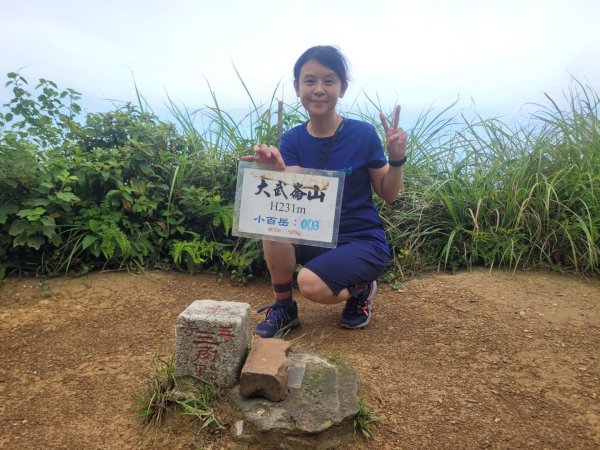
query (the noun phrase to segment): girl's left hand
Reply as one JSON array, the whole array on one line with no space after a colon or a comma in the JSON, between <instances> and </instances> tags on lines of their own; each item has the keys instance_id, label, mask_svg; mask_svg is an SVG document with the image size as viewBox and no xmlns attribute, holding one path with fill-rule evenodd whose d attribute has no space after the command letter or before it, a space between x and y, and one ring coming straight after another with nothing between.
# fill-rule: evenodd
<instances>
[{"instance_id":1,"label":"girl's left hand","mask_svg":"<svg viewBox=\"0 0 600 450\"><path fill-rule=\"evenodd\" d=\"M253 147L254 151L254 156L242 156L240 160L251 162L255 162L265 168L283 171L286 167L283 159L277 147L258 144Z\"/></svg>"},{"instance_id":2,"label":"girl's left hand","mask_svg":"<svg viewBox=\"0 0 600 450\"><path fill-rule=\"evenodd\" d=\"M386 147L388 151L388 155L389 159L396 160L402 159L406 155L408 134L401 128L398 128L399 119L401 107L397 104L394 114L393 127L390 127L386 119L384 114L380 111L380 119L386 134Z\"/></svg>"}]
</instances>

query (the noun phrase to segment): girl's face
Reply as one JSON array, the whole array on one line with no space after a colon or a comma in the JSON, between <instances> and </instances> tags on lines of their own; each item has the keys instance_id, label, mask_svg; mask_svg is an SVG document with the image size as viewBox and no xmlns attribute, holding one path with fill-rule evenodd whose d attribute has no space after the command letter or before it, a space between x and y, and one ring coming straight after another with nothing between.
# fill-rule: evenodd
<instances>
[{"instance_id":1,"label":"girl's face","mask_svg":"<svg viewBox=\"0 0 600 450\"><path fill-rule=\"evenodd\" d=\"M314 60L309 60L301 68L299 79L294 82L296 93L311 118L324 117L335 113L335 108L339 98L342 98L347 88L347 83L342 83L335 71L321 64Z\"/></svg>"}]
</instances>

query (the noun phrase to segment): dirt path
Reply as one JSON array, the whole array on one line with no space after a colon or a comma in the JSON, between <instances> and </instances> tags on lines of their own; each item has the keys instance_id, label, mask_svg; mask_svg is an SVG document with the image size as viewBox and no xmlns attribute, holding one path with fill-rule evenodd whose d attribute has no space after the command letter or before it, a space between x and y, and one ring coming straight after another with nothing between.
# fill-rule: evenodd
<instances>
[{"instance_id":1,"label":"dirt path","mask_svg":"<svg viewBox=\"0 0 600 450\"><path fill-rule=\"evenodd\" d=\"M376 314L369 328L361 331L342 330L334 326L343 306L325 307L301 302L301 327L289 336L298 348L309 348L326 356L337 354L357 369L361 378L360 389L368 405L382 418L370 443L357 436L352 448L584 448L600 449L600 283L547 273L511 273L477 270L454 275L435 274L407 282L399 292L382 285L376 300ZM136 410L135 396L141 393L142 376L150 373L153 355L169 358L175 351L175 318L193 299L242 300L256 308L270 301L269 287L261 281L244 287L217 284L213 276L155 272L148 275L117 273L94 274L76 279L54 279L38 285L38 279L9 280L0 285L0 447L9 449L56 448L191 448L203 442L203 448L231 448L230 434L201 431L186 419L148 432L134 417ZM224 415L228 405L217 406ZM253 325L260 319L253 314Z\"/></svg>"}]
</instances>

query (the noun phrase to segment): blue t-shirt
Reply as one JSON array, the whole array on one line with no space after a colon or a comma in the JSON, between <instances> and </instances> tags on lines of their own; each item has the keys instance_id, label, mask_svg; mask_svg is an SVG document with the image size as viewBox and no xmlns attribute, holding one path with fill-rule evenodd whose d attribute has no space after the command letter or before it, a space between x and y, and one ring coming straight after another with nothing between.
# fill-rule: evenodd
<instances>
[{"instance_id":1,"label":"blue t-shirt","mask_svg":"<svg viewBox=\"0 0 600 450\"><path fill-rule=\"evenodd\" d=\"M287 166L299 166L305 168L325 169L345 172L345 177L339 228L338 241L342 242L356 238L372 238L381 242L383 250L388 250L382 223L372 197L372 188L368 168L382 168L387 162L381 141L374 127L366 122L350 119L344 119L344 123L337 135L328 159L323 165L324 153L332 137L320 138L311 136L308 132L306 123L295 127L282 135L280 146L280 152Z\"/></svg>"}]
</instances>

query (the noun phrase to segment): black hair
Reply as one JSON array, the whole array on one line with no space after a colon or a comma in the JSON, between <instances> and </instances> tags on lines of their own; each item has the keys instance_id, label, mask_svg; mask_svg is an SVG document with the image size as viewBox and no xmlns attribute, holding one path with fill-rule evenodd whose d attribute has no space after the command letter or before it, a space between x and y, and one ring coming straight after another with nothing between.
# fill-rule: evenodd
<instances>
[{"instance_id":1,"label":"black hair","mask_svg":"<svg viewBox=\"0 0 600 450\"><path fill-rule=\"evenodd\" d=\"M299 80L301 70L305 63L311 60L315 60L320 64L333 70L337 75L342 83L343 84L348 83L348 64L345 57L337 47L325 45L321 45L317 46L314 46L305 51L298 59L294 66L293 72L295 81Z\"/></svg>"}]
</instances>

